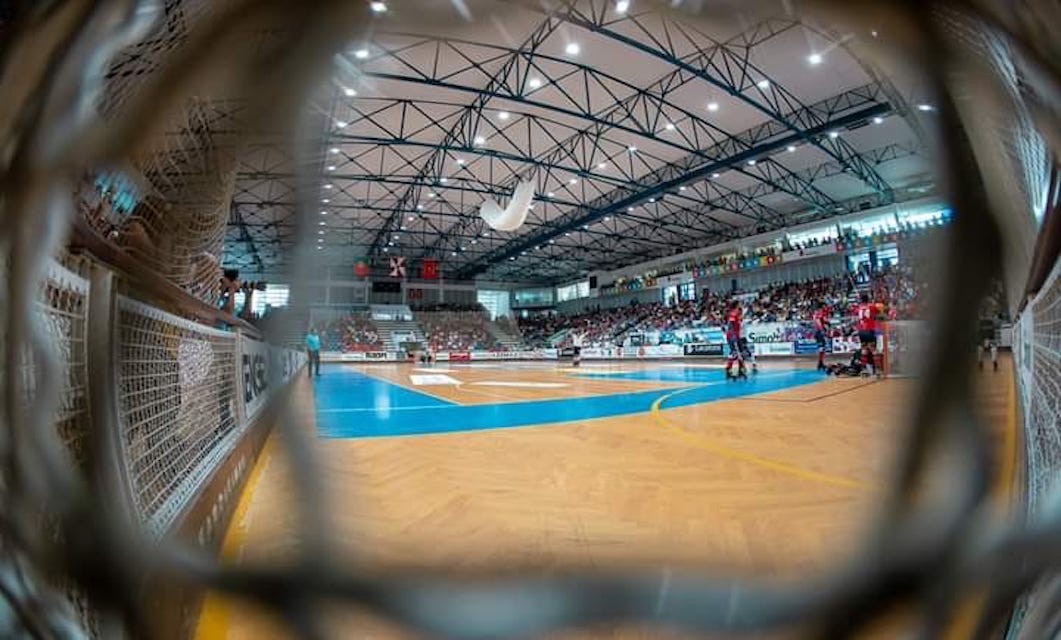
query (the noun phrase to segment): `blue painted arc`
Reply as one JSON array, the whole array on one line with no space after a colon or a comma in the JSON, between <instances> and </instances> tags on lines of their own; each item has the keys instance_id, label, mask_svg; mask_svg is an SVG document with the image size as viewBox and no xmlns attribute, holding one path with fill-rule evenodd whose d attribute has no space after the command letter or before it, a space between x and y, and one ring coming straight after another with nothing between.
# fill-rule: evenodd
<instances>
[{"instance_id":1,"label":"blue painted arc","mask_svg":"<svg viewBox=\"0 0 1061 640\"><path fill-rule=\"evenodd\" d=\"M667 409L780 390L821 381L821 375L813 371L796 369L763 373L741 382L726 382L723 372L692 368L652 369L609 376L624 379L687 382L685 386L594 396L466 405L451 402L355 371L329 368L324 376L315 382L318 432L324 438L349 438L419 435L539 425L647 413L656 401L665 398L659 408ZM579 374L594 377L598 374Z\"/></svg>"}]
</instances>

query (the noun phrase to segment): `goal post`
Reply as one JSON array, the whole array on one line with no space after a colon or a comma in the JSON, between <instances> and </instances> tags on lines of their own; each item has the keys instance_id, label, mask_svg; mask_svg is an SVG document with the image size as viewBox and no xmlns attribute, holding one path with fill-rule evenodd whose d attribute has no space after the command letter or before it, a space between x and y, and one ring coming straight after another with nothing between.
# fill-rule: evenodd
<instances>
[{"instance_id":1,"label":"goal post","mask_svg":"<svg viewBox=\"0 0 1061 640\"><path fill-rule=\"evenodd\" d=\"M885 322L878 338L878 350L882 357L885 377L912 377L918 375L927 342L928 322L915 320Z\"/></svg>"}]
</instances>

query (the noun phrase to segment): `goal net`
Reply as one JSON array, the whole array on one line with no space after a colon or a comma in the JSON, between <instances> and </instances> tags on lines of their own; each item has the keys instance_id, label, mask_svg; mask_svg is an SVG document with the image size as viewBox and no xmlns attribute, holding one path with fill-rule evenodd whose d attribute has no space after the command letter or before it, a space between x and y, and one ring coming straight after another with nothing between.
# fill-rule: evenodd
<instances>
[{"instance_id":1,"label":"goal net","mask_svg":"<svg viewBox=\"0 0 1061 640\"><path fill-rule=\"evenodd\" d=\"M878 342L878 346L883 359L884 373L886 377L911 377L917 375L927 342L927 321L893 321L885 323Z\"/></svg>"}]
</instances>

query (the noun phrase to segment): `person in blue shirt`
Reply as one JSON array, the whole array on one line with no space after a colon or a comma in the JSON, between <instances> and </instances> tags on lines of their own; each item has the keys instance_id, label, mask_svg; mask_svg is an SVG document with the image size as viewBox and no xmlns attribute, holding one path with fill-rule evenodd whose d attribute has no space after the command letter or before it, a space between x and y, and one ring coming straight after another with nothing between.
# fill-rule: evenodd
<instances>
[{"instance_id":1,"label":"person in blue shirt","mask_svg":"<svg viewBox=\"0 0 1061 640\"><path fill-rule=\"evenodd\" d=\"M309 364L307 370L311 378L315 372L318 377L320 376L320 353L321 339L314 327L311 326L305 338Z\"/></svg>"}]
</instances>

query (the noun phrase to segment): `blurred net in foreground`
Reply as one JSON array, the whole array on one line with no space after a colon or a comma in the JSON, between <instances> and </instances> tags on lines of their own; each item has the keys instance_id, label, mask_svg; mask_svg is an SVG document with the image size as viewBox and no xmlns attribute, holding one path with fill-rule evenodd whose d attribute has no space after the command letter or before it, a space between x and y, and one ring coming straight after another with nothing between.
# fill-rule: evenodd
<instances>
[{"instance_id":1,"label":"blurred net in foreground","mask_svg":"<svg viewBox=\"0 0 1061 640\"><path fill-rule=\"evenodd\" d=\"M981 298L1001 270L1011 292L1021 292L1035 233L1026 213L1046 206L1036 195L1057 156L1059 75L1056 42L1043 28L1057 12L1052 4L816 2L817 9L838 20L888 22L906 47L893 53L922 66L939 99L942 144L938 159L956 211L938 315L930 329L923 387L914 400L905 448L871 540L862 551L825 576L797 587L709 574L675 577L660 571L531 575L509 572L460 579L448 573L378 576L340 573L329 560L328 530L315 499L314 469L294 412L286 411L280 425L303 497L304 556L294 568L220 567L210 557L158 539L173 517L169 502L190 493L246 422L237 398L244 352L260 348L108 290L108 280L94 277L90 287L49 263L71 221L70 193L84 176L111 167L133 167L146 193L117 237L134 253L200 299L216 300L216 262L232 189L233 161L245 136L280 130L302 141L304 108L336 53L363 32L369 8L358 3L324 0L305 6L282 1L231 1L206 8L206 3L62 2L25 14L7 36L0 130L4 136L3 248L3 397L0 450L4 464L1 586L4 632L41 637L71 635L75 611L51 585L77 582L105 623L119 620L133 636L148 628L140 592L145 574L242 596L272 608L304 636L319 637L314 607L337 599L373 610L430 635L510 638L600 622L635 620L696 631L758 632L799 625L829 637L850 635L900 600L920 603L922 636L939 636L977 586L988 589L979 629L986 636L999 628L1018 597L1057 572L1061 558L1061 509L1054 484L1058 446L1057 277L1049 280L1022 319L1022 335L1033 337L1023 358L1030 476L1028 523L984 524L990 451L987 429L968 407L972 387L965 367L977 336L965 304ZM1061 595L1049 584L1034 591L1013 634L1030 639L1052 636ZM238 123L210 116L217 105L247 104L253 95L256 108ZM295 161L303 210L313 199L306 162ZM172 295L149 284L139 298L169 308ZM293 279L306 280L313 264L299 247ZM42 522L58 522L61 546L39 536ZM115 331L92 324L93 314L115 312ZM425 8L425 14L459 20L459 7ZM708 2L681 9L718 18ZM185 173L188 182L169 184L162 177ZM96 373L116 384L92 387ZM85 291L105 304L86 307ZM599 0L582 8L607 9Z\"/></svg>"}]
</instances>

